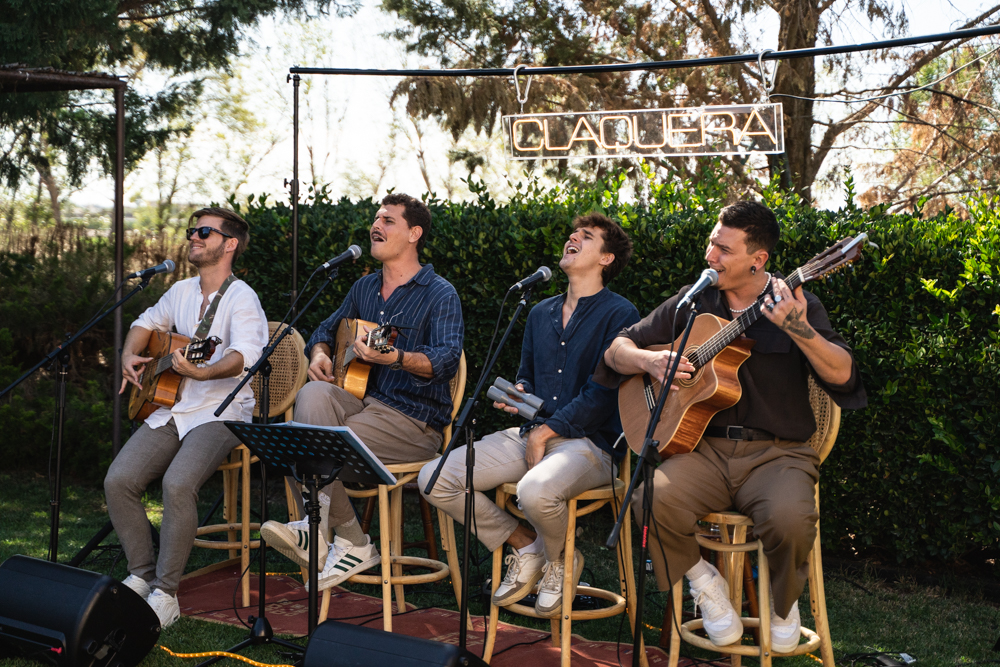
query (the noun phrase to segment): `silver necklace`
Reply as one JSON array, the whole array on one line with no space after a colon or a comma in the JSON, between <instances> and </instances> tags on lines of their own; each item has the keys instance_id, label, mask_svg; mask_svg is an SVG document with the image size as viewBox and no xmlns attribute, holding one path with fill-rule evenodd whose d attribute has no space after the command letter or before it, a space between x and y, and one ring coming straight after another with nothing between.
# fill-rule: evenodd
<instances>
[{"instance_id":1,"label":"silver necklace","mask_svg":"<svg viewBox=\"0 0 1000 667\"><path fill-rule=\"evenodd\" d=\"M771 275L769 272L765 272L768 278L762 290L750 305L742 309L734 309L730 308L731 313L735 315L741 314L747 311L751 308L756 304L758 299L765 293L770 285L771 281Z\"/></svg>"}]
</instances>

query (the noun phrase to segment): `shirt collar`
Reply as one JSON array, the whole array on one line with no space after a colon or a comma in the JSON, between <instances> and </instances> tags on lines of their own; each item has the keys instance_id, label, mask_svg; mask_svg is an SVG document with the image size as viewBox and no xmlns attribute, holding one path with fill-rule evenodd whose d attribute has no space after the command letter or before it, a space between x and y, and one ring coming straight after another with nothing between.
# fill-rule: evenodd
<instances>
[{"instance_id":1,"label":"shirt collar","mask_svg":"<svg viewBox=\"0 0 1000 667\"><path fill-rule=\"evenodd\" d=\"M424 264L421 268L406 284L410 284L412 282L425 286L430 284L435 275L432 264ZM381 283L383 269L379 268L376 273Z\"/></svg>"}]
</instances>

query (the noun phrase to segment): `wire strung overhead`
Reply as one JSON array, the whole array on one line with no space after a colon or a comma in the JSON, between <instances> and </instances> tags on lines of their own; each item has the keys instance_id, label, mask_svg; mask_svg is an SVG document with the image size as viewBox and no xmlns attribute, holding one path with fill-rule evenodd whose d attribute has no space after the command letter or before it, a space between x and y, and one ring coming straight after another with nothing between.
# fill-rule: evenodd
<instances>
[{"instance_id":1,"label":"wire strung overhead","mask_svg":"<svg viewBox=\"0 0 1000 667\"><path fill-rule=\"evenodd\" d=\"M759 62L766 60L782 60L842 54L956 40L964 40L976 37L1000 34L1000 24L980 28L858 44L775 51L768 49L758 53L667 61L613 64L533 67L467 69L381 69L327 68L294 66L289 69L291 75L313 74L326 75L448 77L509 77L516 73L529 75L552 74L591 74L613 72L650 71Z\"/></svg>"}]
</instances>

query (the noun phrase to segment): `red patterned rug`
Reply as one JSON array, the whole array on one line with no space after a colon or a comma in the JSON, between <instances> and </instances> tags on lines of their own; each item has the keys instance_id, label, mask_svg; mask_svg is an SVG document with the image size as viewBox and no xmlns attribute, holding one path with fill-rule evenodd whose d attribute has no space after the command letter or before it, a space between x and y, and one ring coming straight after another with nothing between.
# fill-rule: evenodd
<instances>
[{"instance_id":1,"label":"red patterned rug","mask_svg":"<svg viewBox=\"0 0 1000 667\"><path fill-rule=\"evenodd\" d=\"M178 596L182 615L233 625L242 625L232 609L234 589L240 568L233 566L182 580ZM500 622L491 666L497 667L532 667L536 665L559 665L561 652L546 639L549 633ZM298 636L306 635L308 623L307 592L297 579L284 575L268 576L266 584L266 615L275 633ZM459 635L459 612L431 607L393 616L393 632L457 645ZM382 628L382 603L380 599L351 592L339 587L333 590L329 618L373 628ZM621 647L613 642L589 641L575 634L572 638L572 665L613 667L632 664L631 635L625 630ZM467 634L467 647L475 654L481 654L484 637L484 621L482 617L473 617L473 630ZM239 610L242 620L257 612L257 579L254 575L251 579L252 606ZM649 665L667 665L668 657L659 647L647 647ZM680 667L691 661L681 658Z\"/></svg>"}]
</instances>

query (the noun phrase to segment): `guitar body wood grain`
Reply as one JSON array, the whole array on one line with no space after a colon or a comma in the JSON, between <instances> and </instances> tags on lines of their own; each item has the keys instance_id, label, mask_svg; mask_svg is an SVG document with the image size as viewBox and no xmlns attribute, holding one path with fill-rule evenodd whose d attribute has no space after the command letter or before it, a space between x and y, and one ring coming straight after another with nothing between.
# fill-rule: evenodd
<instances>
[{"instance_id":1,"label":"guitar body wood grain","mask_svg":"<svg viewBox=\"0 0 1000 667\"><path fill-rule=\"evenodd\" d=\"M365 320L345 318L339 324L334 346L333 372L334 384L343 388L360 400L364 398L371 369L371 365L357 359L349 361L345 369L344 360L346 352L353 346L362 325L374 329L379 325Z\"/></svg>"},{"instance_id":2,"label":"guitar body wood grain","mask_svg":"<svg viewBox=\"0 0 1000 667\"><path fill-rule=\"evenodd\" d=\"M721 410L735 405L743 394L737 375L739 368L749 357L754 342L744 337L734 341L696 371L692 378L678 383L680 389L667 398L654 438L660 442L658 450L663 457L692 451L698 443L713 416ZM629 445L636 453L640 453L652 411L646 399L646 379L648 375L635 375L622 384L619 390L619 405L622 423ZM697 315L684 356L688 356L724 327L728 322L710 314ZM653 391L651 398L654 408L660 392L660 382L650 379ZM658 345L647 348L653 350L669 349L669 345Z\"/></svg>"},{"instance_id":3,"label":"guitar body wood grain","mask_svg":"<svg viewBox=\"0 0 1000 667\"><path fill-rule=\"evenodd\" d=\"M146 349L142 356L153 357L155 361L148 363L142 377L142 389L132 386L129 404L129 418L137 421L142 422L159 407L171 408L180 399L179 388L183 378L172 370L166 370L158 375L151 372L156 359L172 354L176 350L184 347L191 342L190 338L176 333L153 331Z\"/></svg>"}]
</instances>

